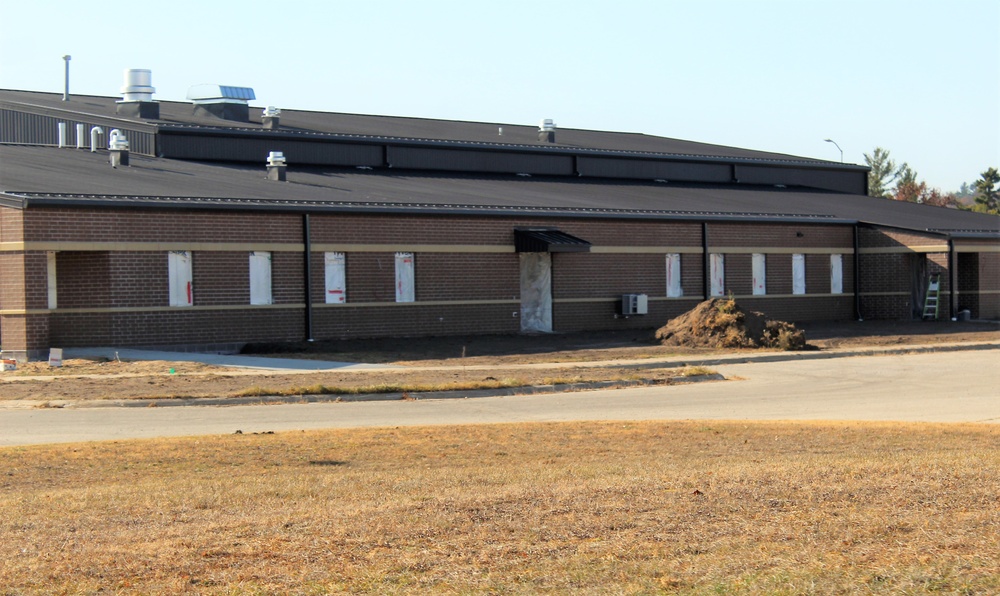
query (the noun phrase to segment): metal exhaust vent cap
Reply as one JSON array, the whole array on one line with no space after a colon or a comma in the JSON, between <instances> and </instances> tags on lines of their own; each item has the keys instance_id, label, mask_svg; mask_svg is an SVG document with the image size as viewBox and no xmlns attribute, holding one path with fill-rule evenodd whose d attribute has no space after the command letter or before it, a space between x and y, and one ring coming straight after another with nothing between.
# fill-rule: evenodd
<instances>
[{"instance_id":1,"label":"metal exhaust vent cap","mask_svg":"<svg viewBox=\"0 0 1000 596\"><path fill-rule=\"evenodd\" d=\"M546 131L544 132L554 131L556 128L556 126L553 119L542 119L539 126L540 131Z\"/></svg>"},{"instance_id":2,"label":"metal exhaust vent cap","mask_svg":"<svg viewBox=\"0 0 1000 596\"><path fill-rule=\"evenodd\" d=\"M155 93L155 88L151 86L151 70L147 69L126 69L124 72L124 84L120 90L123 96L123 101L130 102L147 102L152 101L152 94Z\"/></svg>"}]
</instances>

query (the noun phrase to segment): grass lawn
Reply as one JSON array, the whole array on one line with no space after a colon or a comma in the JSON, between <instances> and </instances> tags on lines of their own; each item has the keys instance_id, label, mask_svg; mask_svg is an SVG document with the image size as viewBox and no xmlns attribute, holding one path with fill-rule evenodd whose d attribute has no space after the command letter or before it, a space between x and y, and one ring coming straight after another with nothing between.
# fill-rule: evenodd
<instances>
[{"instance_id":1,"label":"grass lawn","mask_svg":"<svg viewBox=\"0 0 1000 596\"><path fill-rule=\"evenodd\" d=\"M0 449L0 593L328 593L597 593L790 594L813 593L1000 593L1000 426L828 423L645 422L532 424L345 430L98 443Z\"/></svg>"}]
</instances>

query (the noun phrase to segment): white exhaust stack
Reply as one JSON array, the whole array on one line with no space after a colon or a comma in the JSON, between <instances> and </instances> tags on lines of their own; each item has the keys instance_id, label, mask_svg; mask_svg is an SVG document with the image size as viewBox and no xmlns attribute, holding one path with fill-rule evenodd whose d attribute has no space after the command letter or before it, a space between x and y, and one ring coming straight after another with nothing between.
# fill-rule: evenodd
<instances>
[{"instance_id":1,"label":"white exhaust stack","mask_svg":"<svg viewBox=\"0 0 1000 596\"><path fill-rule=\"evenodd\" d=\"M555 134L556 126L553 119L544 119L540 122L538 134L538 140L542 142L555 143Z\"/></svg>"},{"instance_id":2,"label":"white exhaust stack","mask_svg":"<svg viewBox=\"0 0 1000 596\"><path fill-rule=\"evenodd\" d=\"M278 129L280 125L280 116L281 110L273 106L269 106L263 110L262 119L262 124L265 129L272 130Z\"/></svg>"},{"instance_id":3,"label":"white exhaust stack","mask_svg":"<svg viewBox=\"0 0 1000 596\"><path fill-rule=\"evenodd\" d=\"M124 83L120 90L123 99L118 101L116 107L116 113L123 116L146 119L159 119L159 104L151 99L155 89L151 84L151 71L147 69L125 69L124 74Z\"/></svg>"},{"instance_id":4,"label":"white exhaust stack","mask_svg":"<svg viewBox=\"0 0 1000 596\"><path fill-rule=\"evenodd\" d=\"M110 162L112 167L116 168L120 165L125 166L129 166L129 142L123 133L117 129L113 129L109 135L109 146Z\"/></svg>"},{"instance_id":5,"label":"white exhaust stack","mask_svg":"<svg viewBox=\"0 0 1000 596\"><path fill-rule=\"evenodd\" d=\"M267 160L267 179L275 181L286 181L286 174L287 164L283 152L270 151Z\"/></svg>"}]
</instances>

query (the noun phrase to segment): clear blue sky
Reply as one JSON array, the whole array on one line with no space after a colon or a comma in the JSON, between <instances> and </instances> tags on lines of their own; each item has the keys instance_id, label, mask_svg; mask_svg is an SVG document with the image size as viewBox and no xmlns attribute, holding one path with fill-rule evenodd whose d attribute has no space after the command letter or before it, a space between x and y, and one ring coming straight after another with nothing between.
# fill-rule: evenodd
<instances>
[{"instance_id":1,"label":"clear blue sky","mask_svg":"<svg viewBox=\"0 0 1000 596\"><path fill-rule=\"evenodd\" d=\"M294 1L0 0L0 88L62 92L64 55L71 54L71 93L118 96L125 68L151 68L156 100L184 100L189 86L206 82L254 88L260 106L524 124L552 117L560 127L629 131L834 160L841 155L826 137L842 146L846 162L863 163L863 153L882 145L900 162L907 161L928 184L950 192L1000 161L1000 1L666 0L567 1L555 0L358 0Z\"/></svg>"}]
</instances>

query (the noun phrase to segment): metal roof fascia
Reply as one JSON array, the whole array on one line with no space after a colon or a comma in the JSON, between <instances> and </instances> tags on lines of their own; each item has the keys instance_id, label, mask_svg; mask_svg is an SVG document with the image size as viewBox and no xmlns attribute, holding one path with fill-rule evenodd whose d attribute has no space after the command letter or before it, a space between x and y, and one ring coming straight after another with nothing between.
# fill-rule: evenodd
<instances>
[{"instance_id":1,"label":"metal roof fascia","mask_svg":"<svg viewBox=\"0 0 1000 596\"><path fill-rule=\"evenodd\" d=\"M0 206L22 210L26 208L29 203L25 197L15 194L4 192L0 192Z\"/></svg>"},{"instance_id":2,"label":"metal roof fascia","mask_svg":"<svg viewBox=\"0 0 1000 596\"><path fill-rule=\"evenodd\" d=\"M64 116L68 119L78 120L87 118L130 125L134 127L145 127L149 129L142 132L157 133L158 124L154 121L130 119L93 113L77 110L73 110L5 100L0 100L0 106L16 110L27 107L33 109L25 113L48 116Z\"/></svg>"},{"instance_id":3,"label":"metal roof fascia","mask_svg":"<svg viewBox=\"0 0 1000 596\"><path fill-rule=\"evenodd\" d=\"M307 140L315 142L345 142L392 146L450 148L477 151L504 151L533 154L552 154L585 157L612 157L660 162L665 161L677 161L691 163L717 163L749 165L765 165L793 169L812 169L854 172L870 172L869 166L819 161L776 160L776 159L645 152L562 146L551 147L516 144L500 144L455 140L343 134L322 132L281 130L275 131L236 127L208 127L196 125L154 123L158 134L186 134L237 137L250 137Z\"/></svg>"},{"instance_id":4,"label":"metal roof fascia","mask_svg":"<svg viewBox=\"0 0 1000 596\"><path fill-rule=\"evenodd\" d=\"M75 197L33 197L24 199L24 207L48 207L53 206L83 208L89 207L131 209L187 209L229 211L255 211L301 213L357 213L483 216L606 219L636 219L698 221L730 221L752 223L783 223L829 225L858 225L858 220L825 216L779 214L771 216L765 214L747 215L732 214L684 213L626 211L613 212L603 211L581 211L550 209L544 210L519 209L514 207L488 206L477 207L445 206L438 208L380 205L343 205L314 203L280 204L276 202L248 203L226 203L234 199L218 199L211 202L173 200L168 202L151 196L144 200L127 200L111 198L81 200Z\"/></svg>"}]
</instances>

